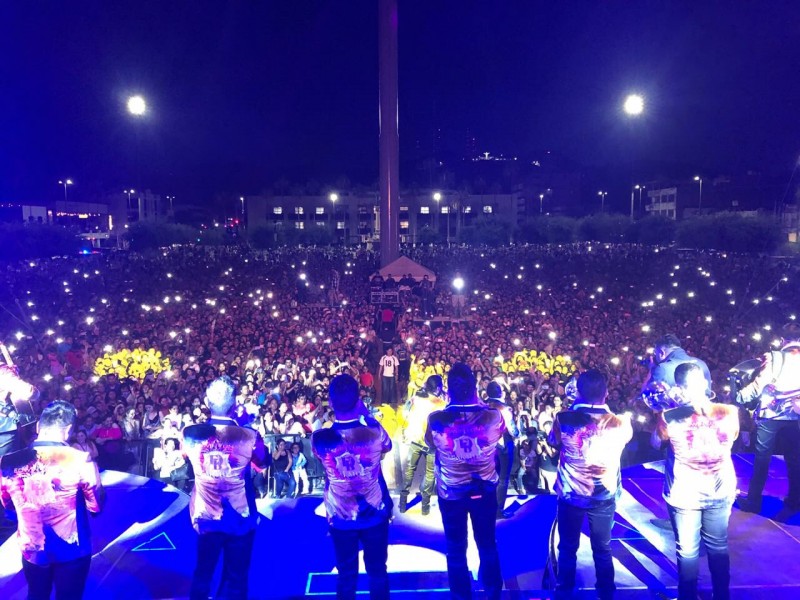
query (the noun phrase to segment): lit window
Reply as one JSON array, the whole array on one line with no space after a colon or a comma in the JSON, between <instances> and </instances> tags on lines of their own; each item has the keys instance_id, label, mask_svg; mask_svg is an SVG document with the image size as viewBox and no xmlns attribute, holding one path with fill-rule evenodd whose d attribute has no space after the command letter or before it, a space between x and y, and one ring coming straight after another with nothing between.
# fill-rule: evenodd
<instances>
[{"instance_id":1,"label":"lit window","mask_svg":"<svg viewBox=\"0 0 800 600\"><path fill-rule=\"evenodd\" d=\"M409 227L409 221L400 221L400 229L406 229L406 231Z\"/></svg>"},{"instance_id":2,"label":"lit window","mask_svg":"<svg viewBox=\"0 0 800 600\"><path fill-rule=\"evenodd\" d=\"M343 221L338 221L337 224L337 229L339 230L343 230L345 227L345 222Z\"/></svg>"},{"instance_id":3,"label":"lit window","mask_svg":"<svg viewBox=\"0 0 800 600\"><path fill-rule=\"evenodd\" d=\"M315 211L317 215L323 215L325 212L324 207L316 207Z\"/></svg>"},{"instance_id":4,"label":"lit window","mask_svg":"<svg viewBox=\"0 0 800 600\"><path fill-rule=\"evenodd\" d=\"M470 206L466 206L464 209L464 213L467 214L471 213L472 211L472 207Z\"/></svg>"},{"instance_id":5,"label":"lit window","mask_svg":"<svg viewBox=\"0 0 800 600\"><path fill-rule=\"evenodd\" d=\"M430 210L430 207L426 206L422 206L421 208L420 206L420 213L423 214L429 214Z\"/></svg>"},{"instance_id":6,"label":"lit window","mask_svg":"<svg viewBox=\"0 0 800 600\"><path fill-rule=\"evenodd\" d=\"M400 208L400 212L408 212L408 210L409 210L407 206L401 206Z\"/></svg>"},{"instance_id":7,"label":"lit window","mask_svg":"<svg viewBox=\"0 0 800 600\"><path fill-rule=\"evenodd\" d=\"M321 227L325 227L327 224L326 222L322 221L316 221L316 225Z\"/></svg>"},{"instance_id":8,"label":"lit window","mask_svg":"<svg viewBox=\"0 0 800 600\"><path fill-rule=\"evenodd\" d=\"M304 208L300 206L298 206L294 208L294 214L297 215L303 215L304 213Z\"/></svg>"},{"instance_id":9,"label":"lit window","mask_svg":"<svg viewBox=\"0 0 800 600\"><path fill-rule=\"evenodd\" d=\"M296 222L295 223L295 228L298 229L304 229L304 222L302 221L298 221Z\"/></svg>"},{"instance_id":10,"label":"lit window","mask_svg":"<svg viewBox=\"0 0 800 600\"><path fill-rule=\"evenodd\" d=\"M447 206L442 206L441 209L441 214L449 214L449 207Z\"/></svg>"},{"instance_id":11,"label":"lit window","mask_svg":"<svg viewBox=\"0 0 800 600\"><path fill-rule=\"evenodd\" d=\"M283 210L282 207L274 207L273 210L273 214L277 215L281 215L283 214Z\"/></svg>"},{"instance_id":12,"label":"lit window","mask_svg":"<svg viewBox=\"0 0 800 600\"><path fill-rule=\"evenodd\" d=\"M492 212L492 206L488 205L485 205L483 208L483 212L487 214L493 213Z\"/></svg>"}]
</instances>

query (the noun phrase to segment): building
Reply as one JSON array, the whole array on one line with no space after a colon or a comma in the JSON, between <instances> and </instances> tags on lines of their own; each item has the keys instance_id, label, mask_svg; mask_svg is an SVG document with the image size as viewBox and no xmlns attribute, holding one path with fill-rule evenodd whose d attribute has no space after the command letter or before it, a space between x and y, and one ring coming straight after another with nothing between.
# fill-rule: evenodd
<instances>
[{"instance_id":1,"label":"building","mask_svg":"<svg viewBox=\"0 0 800 600\"><path fill-rule=\"evenodd\" d=\"M246 222L249 230L265 226L303 230L315 227L328 227L338 239L346 243L365 243L376 240L379 235L380 212L378 193L331 193L326 195L312 196L246 196ZM470 226L481 217L495 217L513 226L522 222L539 209L540 199L528 200L519 193L479 194L465 194L451 190L426 190L401 192L399 219L399 231L401 243L416 243L422 232L438 232L442 239L457 239L461 228Z\"/></svg>"}]
</instances>

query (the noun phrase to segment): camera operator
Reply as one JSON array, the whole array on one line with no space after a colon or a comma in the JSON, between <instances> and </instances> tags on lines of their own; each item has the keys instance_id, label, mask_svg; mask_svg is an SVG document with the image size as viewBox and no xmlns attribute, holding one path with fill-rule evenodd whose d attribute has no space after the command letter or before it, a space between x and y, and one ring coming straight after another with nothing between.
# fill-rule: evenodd
<instances>
[{"instance_id":1,"label":"camera operator","mask_svg":"<svg viewBox=\"0 0 800 600\"><path fill-rule=\"evenodd\" d=\"M784 503L784 509L794 512L800 509L800 429L797 424L800 419L800 326L789 324L783 328L781 350L768 352L763 356L761 365L751 382L736 394L736 402L750 408L755 408L756 434L754 468L746 498L740 497L739 506L743 511L759 513L761 509L763 490L766 482L771 456L782 445L789 479L789 491Z\"/></svg>"},{"instance_id":2,"label":"camera operator","mask_svg":"<svg viewBox=\"0 0 800 600\"><path fill-rule=\"evenodd\" d=\"M650 375L643 387L643 391L652 389L654 384L659 383L665 384L670 388L675 386L675 370L681 364L689 362L697 364L701 369L707 384L707 393L710 397L712 386L710 372L705 362L688 354L681 346L680 340L673 334L665 334L656 341L652 360L650 366Z\"/></svg>"},{"instance_id":3,"label":"camera operator","mask_svg":"<svg viewBox=\"0 0 800 600\"><path fill-rule=\"evenodd\" d=\"M487 396L486 403L489 407L499 411L505 424L505 431L501 439L498 443L496 457L499 480L496 492L497 496L497 519L510 518L514 513L504 511L511 471L514 465L515 453L515 440L519 435L519 431L514 420L512 410L504 401L505 393L499 383L492 381L487 386L486 390Z\"/></svg>"}]
</instances>

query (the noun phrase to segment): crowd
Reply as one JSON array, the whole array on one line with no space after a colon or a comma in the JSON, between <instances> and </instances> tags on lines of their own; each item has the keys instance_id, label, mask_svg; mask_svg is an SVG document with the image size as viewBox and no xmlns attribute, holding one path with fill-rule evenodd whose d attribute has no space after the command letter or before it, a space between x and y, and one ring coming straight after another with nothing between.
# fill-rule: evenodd
<instances>
[{"instance_id":1,"label":"crowd","mask_svg":"<svg viewBox=\"0 0 800 600\"><path fill-rule=\"evenodd\" d=\"M422 247L407 250L408 255L437 274L432 295L405 294L393 317L394 340L386 344L376 332L382 317L368 299L379 258L374 252L355 248L287 249L259 252L236 248L172 248L150 255L119 253L41 260L0 266L0 338L9 348L22 376L41 389L40 405L57 398L70 401L78 411L77 445L93 447L101 467L128 469L144 465L162 479L180 482L189 477L179 447L182 428L209 419L201 400L207 383L225 373L237 383L237 422L259 430L273 453L286 438L286 474L271 493L302 494L320 484L321 469L309 451L308 435L333 422L326 391L333 375L347 372L359 380L361 396L388 429L403 427L403 402L421 384L412 380L412 366L441 368L462 361L474 369L482 395L493 379L502 385L519 431L512 485L519 489L552 488L555 454L545 440L555 414L570 401L566 388L572 371L596 368L608 374L609 404L614 411L632 413L636 432L623 457L624 465L650 458L648 439L654 425L652 412L636 399L649 370L646 365L655 338L673 332L688 352L708 362L718 400L727 400L726 373L731 366L769 350L780 326L791 319L798 288L797 265L772 258L627 245L581 243L561 246L514 246L495 249ZM123 348L156 351L170 363L162 372L147 372L142 379L95 374L96 360ZM504 370L513 354L525 348L565 359L572 367L565 372ZM464 280L463 319L447 320L454 308L452 280L457 276ZM397 287L411 284L403 274L397 274ZM747 448L747 434L738 443ZM750 426L742 415L743 432Z\"/></svg>"}]
</instances>

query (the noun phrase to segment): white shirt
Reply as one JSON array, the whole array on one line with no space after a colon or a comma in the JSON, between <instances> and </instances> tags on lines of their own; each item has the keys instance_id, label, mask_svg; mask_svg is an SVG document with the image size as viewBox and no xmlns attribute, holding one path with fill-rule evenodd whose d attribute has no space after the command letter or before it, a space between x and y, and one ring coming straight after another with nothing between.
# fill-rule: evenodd
<instances>
[{"instance_id":1,"label":"white shirt","mask_svg":"<svg viewBox=\"0 0 800 600\"><path fill-rule=\"evenodd\" d=\"M395 370L399 365L399 361L396 356L385 355L381 359L379 364L382 368L382 376L387 377L395 377Z\"/></svg>"}]
</instances>

